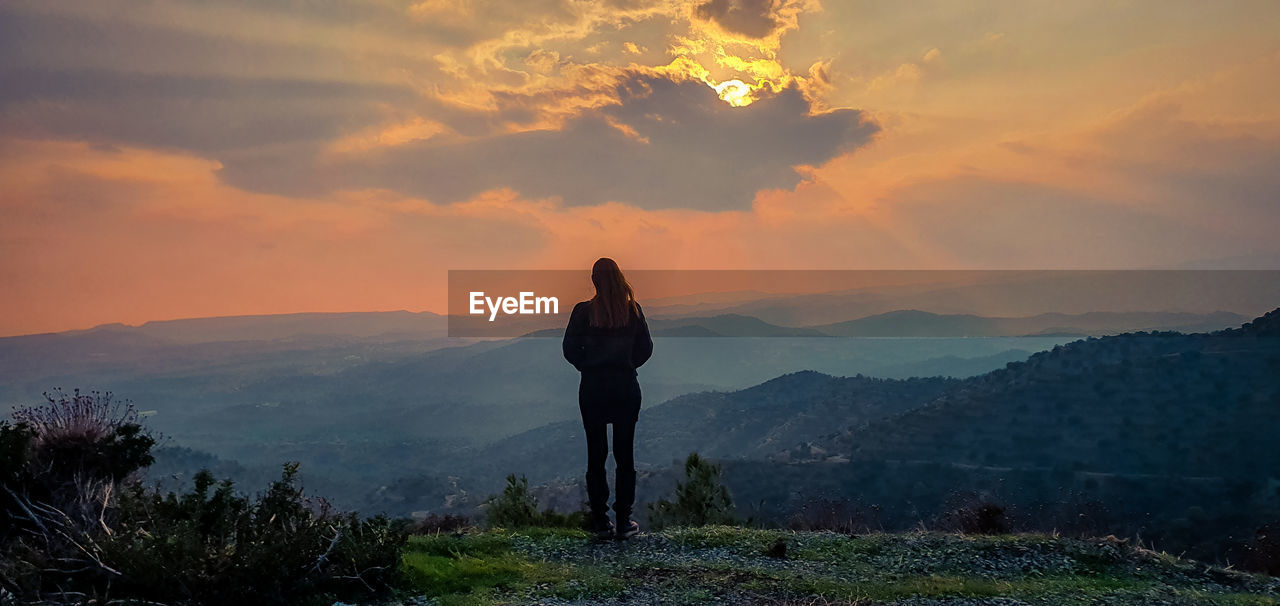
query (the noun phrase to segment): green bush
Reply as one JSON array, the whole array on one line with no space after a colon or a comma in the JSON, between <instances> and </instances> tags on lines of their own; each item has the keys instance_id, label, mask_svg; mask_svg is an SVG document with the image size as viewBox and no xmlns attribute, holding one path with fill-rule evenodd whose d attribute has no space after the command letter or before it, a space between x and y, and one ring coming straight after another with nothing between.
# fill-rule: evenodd
<instances>
[{"instance_id":1,"label":"green bush","mask_svg":"<svg viewBox=\"0 0 1280 606\"><path fill-rule=\"evenodd\" d=\"M0 421L0 548L0 594L17 600L70 598L108 602L134 599L176 604L259 604L302 603L375 593L388 588L396 578L407 533L403 523L381 516L363 520L353 513L337 513L322 499L306 498L296 480L298 464L286 464L281 478L253 499L238 494L230 480L217 481L207 470L195 475L191 492L165 494L144 488L133 473L152 462L151 449L155 442L127 402L122 404L96 392L86 395L46 394L47 405L17 410L15 426Z\"/></svg>"},{"instance_id":2,"label":"green bush","mask_svg":"<svg viewBox=\"0 0 1280 606\"><path fill-rule=\"evenodd\" d=\"M390 588L407 535L403 524L381 516L361 521L355 514L334 514L323 500L306 499L296 482L297 463L285 464L281 479L273 483L266 492L252 499L236 495L230 480L217 481L205 470L195 476L191 493L163 495L134 486L121 496L120 507L124 520L102 548L121 574L113 586L128 593L165 601L211 603L268 604L301 602L310 597L358 595Z\"/></svg>"},{"instance_id":3,"label":"green bush","mask_svg":"<svg viewBox=\"0 0 1280 606\"><path fill-rule=\"evenodd\" d=\"M662 499L649 505L649 522L656 529L672 526L730 525L739 523L735 514L735 507L727 488L721 483L721 466L705 461L695 452L689 455L684 464L685 481L677 483L674 502Z\"/></svg>"},{"instance_id":4,"label":"green bush","mask_svg":"<svg viewBox=\"0 0 1280 606\"><path fill-rule=\"evenodd\" d=\"M512 474L507 476L507 483L502 493L488 498L484 503L487 527L513 528L540 527L577 528L586 528L587 514L583 509L566 514L547 509L539 512L537 499L529 490L527 478L523 476L518 479Z\"/></svg>"},{"instance_id":5,"label":"green bush","mask_svg":"<svg viewBox=\"0 0 1280 606\"><path fill-rule=\"evenodd\" d=\"M157 441L140 422L137 412L130 401L115 400L110 392L82 394L78 389L69 395L58 388L51 393L45 392L45 405L20 408L13 413L14 419L31 431L29 466L37 475L36 480L55 491L78 478L89 478L114 482L123 480L135 471L154 462L150 451Z\"/></svg>"}]
</instances>

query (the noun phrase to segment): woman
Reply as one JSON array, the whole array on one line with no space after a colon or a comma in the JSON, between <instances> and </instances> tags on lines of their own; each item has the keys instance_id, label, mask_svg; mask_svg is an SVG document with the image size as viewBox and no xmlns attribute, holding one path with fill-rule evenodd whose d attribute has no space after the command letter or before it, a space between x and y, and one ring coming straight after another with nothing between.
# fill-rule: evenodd
<instances>
[{"instance_id":1,"label":"woman","mask_svg":"<svg viewBox=\"0 0 1280 606\"><path fill-rule=\"evenodd\" d=\"M595 294L592 299L578 303L572 311L562 344L564 357L580 371L579 406L587 438L588 457L586 482L591 511L592 530L598 538L629 538L639 532L639 526L631 517L635 494L635 472L633 450L635 427L641 403L641 395L636 369L648 360L652 352L652 342L644 315L619 267L611 258L601 258L593 265L592 274ZM605 467L608 450L606 424L613 424L613 447L616 469L614 510L617 526L608 519L608 490Z\"/></svg>"}]
</instances>

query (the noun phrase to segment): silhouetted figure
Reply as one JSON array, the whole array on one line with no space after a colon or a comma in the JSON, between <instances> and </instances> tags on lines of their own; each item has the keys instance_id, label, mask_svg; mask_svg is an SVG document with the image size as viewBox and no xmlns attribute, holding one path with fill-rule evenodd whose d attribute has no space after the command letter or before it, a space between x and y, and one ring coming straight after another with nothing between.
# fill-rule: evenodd
<instances>
[{"instance_id":1,"label":"silhouetted figure","mask_svg":"<svg viewBox=\"0 0 1280 606\"><path fill-rule=\"evenodd\" d=\"M608 490L605 466L608 453L607 424L613 424L613 449L616 466L615 500L613 506L616 520L616 538L625 539L637 534L640 527L630 518L635 499L634 434L641 403L641 395L636 369L648 360L652 352L652 342L644 315L619 267L611 258L601 258L593 265L592 278L596 293L591 300L578 303L572 311L563 341L563 356L581 372L579 404L587 439L588 456L586 482L591 511L593 530L600 539L615 533L615 526L608 518Z\"/></svg>"}]
</instances>

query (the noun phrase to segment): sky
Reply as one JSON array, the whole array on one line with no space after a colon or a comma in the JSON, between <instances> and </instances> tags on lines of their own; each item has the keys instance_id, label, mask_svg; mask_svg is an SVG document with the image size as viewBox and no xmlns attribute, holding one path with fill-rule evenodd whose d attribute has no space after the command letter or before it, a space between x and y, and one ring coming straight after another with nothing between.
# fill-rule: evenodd
<instances>
[{"instance_id":1,"label":"sky","mask_svg":"<svg viewBox=\"0 0 1280 606\"><path fill-rule=\"evenodd\" d=\"M625 269L951 269L1280 268L1280 2L1262 1L921 0L917 2L808 0L147 0L5 0L0 15L0 336L179 318L312 311L443 310L448 269L587 269L598 256L612 256Z\"/></svg>"}]
</instances>

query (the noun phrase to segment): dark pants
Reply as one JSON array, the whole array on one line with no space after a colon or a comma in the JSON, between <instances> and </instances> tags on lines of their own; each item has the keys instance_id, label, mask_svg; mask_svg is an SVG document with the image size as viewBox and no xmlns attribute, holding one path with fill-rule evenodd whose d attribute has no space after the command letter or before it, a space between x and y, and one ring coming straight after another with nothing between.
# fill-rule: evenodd
<instances>
[{"instance_id":1,"label":"dark pants","mask_svg":"<svg viewBox=\"0 0 1280 606\"><path fill-rule=\"evenodd\" d=\"M634 466L633 447L636 421L613 422L613 449L616 467L614 511L619 521L629 518L635 498L636 471ZM608 454L608 442L605 423L584 424L587 438L588 454L586 481L589 502L593 514L601 518L607 512L609 493L606 476L606 461Z\"/></svg>"},{"instance_id":2,"label":"dark pants","mask_svg":"<svg viewBox=\"0 0 1280 606\"><path fill-rule=\"evenodd\" d=\"M630 516L634 502L636 476L633 451L635 430L641 399L640 389L634 371L619 372L583 372L579 393L579 401L587 442L587 463L586 484L592 515L603 516L607 513L609 493L605 466L609 451L607 425L613 424L613 451L616 467L614 511L619 520Z\"/></svg>"}]
</instances>

